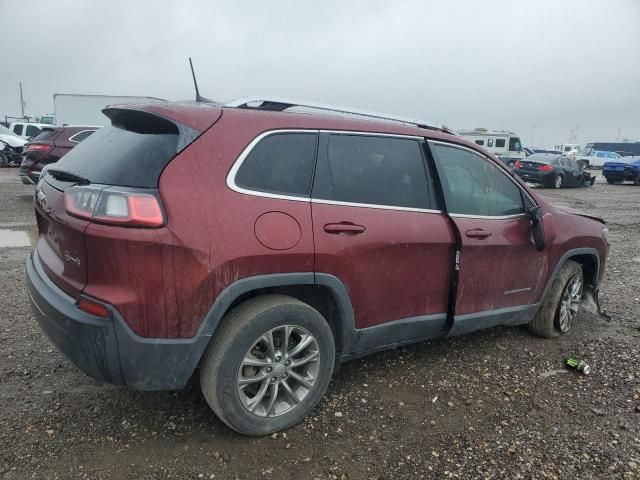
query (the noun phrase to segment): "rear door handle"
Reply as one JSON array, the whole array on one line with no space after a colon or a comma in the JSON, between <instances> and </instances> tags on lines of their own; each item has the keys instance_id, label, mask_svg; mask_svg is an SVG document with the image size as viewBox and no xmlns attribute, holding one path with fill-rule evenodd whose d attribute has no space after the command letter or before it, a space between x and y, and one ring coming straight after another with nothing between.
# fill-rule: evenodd
<instances>
[{"instance_id":1,"label":"rear door handle","mask_svg":"<svg viewBox=\"0 0 640 480\"><path fill-rule=\"evenodd\" d=\"M473 229L465 231L465 235L470 238L484 239L490 237L492 233L483 229L477 228L478 229Z\"/></svg>"},{"instance_id":2,"label":"rear door handle","mask_svg":"<svg viewBox=\"0 0 640 480\"><path fill-rule=\"evenodd\" d=\"M367 230L364 226L358 225L348 222L343 222L341 223L333 223L327 224L323 226L324 231L330 234L347 235L355 235L363 233Z\"/></svg>"}]
</instances>

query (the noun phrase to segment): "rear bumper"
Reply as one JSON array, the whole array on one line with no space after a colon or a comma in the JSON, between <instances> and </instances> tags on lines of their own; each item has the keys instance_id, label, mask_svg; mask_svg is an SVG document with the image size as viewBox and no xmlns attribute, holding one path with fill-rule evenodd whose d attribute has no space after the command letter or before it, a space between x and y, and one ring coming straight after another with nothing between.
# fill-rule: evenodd
<instances>
[{"instance_id":1,"label":"rear bumper","mask_svg":"<svg viewBox=\"0 0 640 480\"><path fill-rule=\"evenodd\" d=\"M525 170L518 169L514 171L523 181L540 185L546 185L550 183L553 177L553 173L541 172Z\"/></svg>"},{"instance_id":2,"label":"rear bumper","mask_svg":"<svg viewBox=\"0 0 640 480\"><path fill-rule=\"evenodd\" d=\"M106 304L113 316L108 320L84 312L75 307L75 299L61 290L48 278L41 265L37 253L33 252L27 259L26 273L29 298L37 321L52 343L77 366L96 381L121 385L140 390L169 390L183 388L191 377L209 341L209 337L199 336L188 339L157 339L140 337L131 331L117 311Z\"/></svg>"}]
</instances>

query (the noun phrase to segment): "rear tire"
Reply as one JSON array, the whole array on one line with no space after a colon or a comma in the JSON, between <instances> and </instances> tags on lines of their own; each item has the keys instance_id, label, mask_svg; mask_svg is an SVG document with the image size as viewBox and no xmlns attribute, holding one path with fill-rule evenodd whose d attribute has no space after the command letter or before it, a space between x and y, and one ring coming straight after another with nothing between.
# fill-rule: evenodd
<instances>
[{"instance_id":1,"label":"rear tire","mask_svg":"<svg viewBox=\"0 0 640 480\"><path fill-rule=\"evenodd\" d=\"M243 434L254 436L264 435L288 428L302 421L323 397L332 375L335 359L335 344L331 329L320 313L308 305L291 297L272 294L249 299L235 308L224 317L222 326L205 353L201 364L200 377L202 391L206 401L220 419L233 429ZM285 347L284 338L288 339Z\"/></svg>"},{"instance_id":2,"label":"rear tire","mask_svg":"<svg viewBox=\"0 0 640 480\"><path fill-rule=\"evenodd\" d=\"M546 338L554 338L569 331L578 309L578 305L582 295L583 277L582 267L577 262L568 260L561 268L534 318L528 323L528 330L535 335ZM568 318L563 315L568 314Z\"/></svg>"}]
</instances>

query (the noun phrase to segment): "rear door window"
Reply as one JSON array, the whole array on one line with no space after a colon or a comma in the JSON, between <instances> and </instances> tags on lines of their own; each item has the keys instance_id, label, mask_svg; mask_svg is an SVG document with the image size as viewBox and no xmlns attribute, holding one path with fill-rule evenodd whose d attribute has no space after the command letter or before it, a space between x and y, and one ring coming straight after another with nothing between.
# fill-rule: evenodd
<instances>
[{"instance_id":1,"label":"rear door window","mask_svg":"<svg viewBox=\"0 0 640 480\"><path fill-rule=\"evenodd\" d=\"M451 214L458 214L488 217L516 215L524 213L524 207L520 189L501 169L484 157L469 150L441 144L429 143L437 167L445 197L446 207Z\"/></svg>"},{"instance_id":2,"label":"rear door window","mask_svg":"<svg viewBox=\"0 0 640 480\"><path fill-rule=\"evenodd\" d=\"M16 135L21 136L22 134L23 129L23 125L21 124L14 125L13 132Z\"/></svg>"},{"instance_id":3,"label":"rear door window","mask_svg":"<svg viewBox=\"0 0 640 480\"><path fill-rule=\"evenodd\" d=\"M309 196L316 153L317 133L296 133L292 132L273 134L268 136L261 140L250 152L241 165L235 177L235 183L238 187L254 191L294 196Z\"/></svg>"},{"instance_id":4,"label":"rear door window","mask_svg":"<svg viewBox=\"0 0 640 480\"><path fill-rule=\"evenodd\" d=\"M319 159L313 193L314 199L319 199L360 204L427 209L435 208L432 196L433 189L427 178L421 141L412 139L376 136L341 134L329 134L327 140L325 152Z\"/></svg>"}]
</instances>

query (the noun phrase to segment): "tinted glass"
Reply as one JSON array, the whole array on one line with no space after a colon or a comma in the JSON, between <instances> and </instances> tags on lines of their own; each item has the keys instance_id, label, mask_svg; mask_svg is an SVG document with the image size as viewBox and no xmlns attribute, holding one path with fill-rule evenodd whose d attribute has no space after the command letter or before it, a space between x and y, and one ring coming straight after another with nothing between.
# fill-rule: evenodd
<instances>
[{"instance_id":1,"label":"tinted glass","mask_svg":"<svg viewBox=\"0 0 640 480\"><path fill-rule=\"evenodd\" d=\"M60 131L60 129L47 128L43 128L37 135L31 139L31 142L40 141L46 140L56 136Z\"/></svg>"},{"instance_id":2,"label":"tinted glass","mask_svg":"<svg viewBox=\"0 0 640 480\"><path fill-rule=\"evenodd\" d=\"M136 117L134 121L127 123L115 123L121 127L109 126L101 128L84 141L76 146L56 164L55 169L75 174L94 183L136 187L157 188L161 172L178 151L179 133L178 128L169 122L147 114L129 112L130 117Z\"/></svg>"},{"instance_id":3,"label":"tinted glass","mask_svg":"<svg viewBox=\"0 0 640 480\"><path fill-rule=\"evenodd\" d=\"M484 140L475 140L475 143L482 146L483 144L484 146Z\"/></svg>"},{"instance_id":4,"label":"tinted glass","mask_svg":"<svg viewBox=\"0 0 640 480\"><path fill-rule=\"evenodd\" d=\"M80 142L84 140L91 135L95 131L87 130L86 131L82 131L77 133L70 138L72 141L76 142Z\"/></svg>"},{"instance_id":5,"label":"tinted glass","mask_svg":"<svg viewBox=\"0 0 640 480\"><path fill-rule=\"evenodd\" d=\"M301 196L309 196L314 164L317 139L316 133L283 133L268 136L259 142L251 151L245 159L235 177L235 183L240 187L252 190L286 195Z\"/></svg>"},{"instance_id":6,"label":"tinted glass","mask_svg":"<svg viewBox=\"0 0 640 480\"><path fill-rule=\"evenodd\" d=\"M417 140L359 135L329 135L327 154L318 165L317 180L313 194L315 198L354 203L431 209L430 190L427 179L421 145Z\"/></svg>"},{"instance_id":7,"label":"tinted glass","mask_svg":"<svg viewBox=\"0 0 640 480\"><path fill-rule=\"evenodd\" d=\"M486 216L499 216L519 214L524 212L520 190L503 171L486 159L469 151L432 143L431 147L441 180L445 196L446 205L450 213Z\"/></svg>"},{"instance_id":8,"label":"tinted glass","mask_svg":"<svg viewBox=\"0 0 640 480\"><path fill-rule=\"evenodd\" d=\"M509 150L512 151L522 151L522 146L519 138L517 137L510 137L509 142Z\"/></svg>"},{"instance_id":9,"label":"tinted glass","mask_svg":"<svg viewBox=\"0 0 640 480\"><path fill-rule=\"evenodd\" d=\"M27 125L25 134L26 136L31 137L39 133L40 129L38 127L31 125Z\"/></svg>"},{"instance_id":10,"label":"tinted glass","mask_svg":"<svg viewBox=\"0 0 640 480\"><path fill-rule=\"evenodd\" d=\"M500 148L504 147L506 143L505 139L496 139L495 142L495 147Z\"/></svg>"},{"instance_id":11,"label":"tinted glass","mask_svg":"<svg viewBox=\"0 0 640 480\"><path fill-rule=\"evenodd\" d=\"M19 124L18 125L14 125L13 129L13 133L16 135L22 135L23 125Z\"/></svg>"},{"instance_id":12,"label":"tinted glass","mask_svg":"<svg viewBox=\"0 0 640 480\"><path fill-rule=\"evenodd\" d=\"M493 147L493 138L492 140L491 138L487 140L487 146L489 147Z\"/></svg>"}]
</instances>

